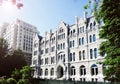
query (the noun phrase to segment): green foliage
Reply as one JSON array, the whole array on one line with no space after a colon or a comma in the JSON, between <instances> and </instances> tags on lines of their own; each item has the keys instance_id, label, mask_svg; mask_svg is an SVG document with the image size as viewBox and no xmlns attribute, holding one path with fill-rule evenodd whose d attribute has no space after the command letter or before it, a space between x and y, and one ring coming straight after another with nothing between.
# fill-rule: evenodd
<instances>
[{"instance_id":1,"label":"green foliage","mask_svg":"<svg viewBox=\"0 0 120 84\"><path fill-rule=\"evenodd\" d=\"M108 66L107 67L104 71L105 79L110 81L113 82L115 81L120 82L120 32L119 34L120 28L120 12L119 14L120 8L120 0L103 0L102 5L100 7L99 13L104 23L104 25L105 26L101 27L100 36L100 38L105 39L106 39L105 41L101 43L100 48L100 54L104 53L102 52L106 53L105 61L102 63Z\"/></svg>"},{"instance_id":2,"label":"green foliage","mask_svg":"<svg viewBox=\"0 0 120 84\"><path fill-rule=\"evenodd\" d=\"M24 66L20 71L22 75L22 78L25 79L31 79L31 67L27 66Z\"/></svg>"},{"instance_id":3,"label":"green foliage","mask_svg":"<svg viewBox=\"0 0 120 84\"><path fill-rule=\"evenodd\" d=\"M0 78L0 84L7 84L7 82L4 78Z\"/></svg>"},{"instance_id":4,"label":"green foliage","mask_svg":"<svg viewBox=\"0 0 120 84\"><path fill-rule=\"evenodd\" d=\"M90 8L94 13L95 18L98 22L100 26L100 22L103 21L104 25L105 26L100 27L100 33L99 35L101 39L105 39L104 42L103 41L100 45L99 51L100 49L100 53L103 57L104 53L106 55L105 60L105 61L101 63L107 66L107 67L104 71L104 75L106 80L108 80L112 82L117 81L115 82L120 82L120 12L119 14L120 8L120 0L94 0L94 4L90 3L89 6L84 7L87 9ZM91 1L93 0L89 0L87 1ZM100 3L101 2L103 3Z\"/></svg>"},{"instance_id":5,"label":"green foliage","mask_svg":"<svg viewBox=\"0 0 120 84\"><path fill-rule=\"evenodd\" d=\"M16 84L18 82L13 78L8 78L7 80L7 84Z\"/></svg>"},{"instance_id":6,"label":"green foliage","mask_svg":"<svg viewBox=\"0 0 120 84\"><path fill-rule=\"evenodd\" d=\"M18 80L22 78L21 74L22 75L20 72L20 70L16 69L13 71L12 72L11 77L12 77L18 81Z\"/></svg>"},{"instance_id":7,"label":"green foliage","mask_svg":"<svg viewBox=\"0 0 120 84\"><path fill-rule=\"evenodd\" d=\"M29 83L28 79L21 79L16 83L19 84L29 84Z\"/></svg>"}]
</instances>

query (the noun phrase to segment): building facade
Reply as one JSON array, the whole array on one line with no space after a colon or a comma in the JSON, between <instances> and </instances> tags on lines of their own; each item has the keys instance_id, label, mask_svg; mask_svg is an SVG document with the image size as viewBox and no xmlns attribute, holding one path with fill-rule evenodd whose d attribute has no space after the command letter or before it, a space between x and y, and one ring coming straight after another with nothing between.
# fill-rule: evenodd
<instances>
[{"instance_id":1,"label":"building facade","mask_svg":"<svg viewBox=\"0 0 120 84\"><path fill-rule=\"evenodd\" d=\"M4 26L4 30L3 34L1 32L1 35L4 35L1 37L7 40L8 44L8 48L14 50L18 49L22 50L25 54L25 58L27 62L28 66L29 65L31 64L32 54L33 36L35 33L38 33L37 28L34 26L21 20L17 19L12 23L10 24L5 27Z\"/></svg>"},{"instance_id":2,"label":"building facade","mask_svg":"<svg viewBox=\"0 0 120 84\"><path fill-rule=\"evenodd\" d=\"M44 37L40 36L36 34L33 40L33 48L32 59L32 63L31 67L33 67L34 71L33 76L37 78L48 79L67 80L71 79L69 80L92 81L104 81L103 70L106 67L97 63L100 62L102 62L104 59L104 54L103 56L99 55L99 46L102 41L102 39L99 39L99 26L100 26L95 20L94 16L87 17L85 13L83 18L78 19L78 17L75 17L75 24L71 25L61 22L55 32L52 32L50 29L50 32L46 32Z\"/></svg>"}]
</instances>

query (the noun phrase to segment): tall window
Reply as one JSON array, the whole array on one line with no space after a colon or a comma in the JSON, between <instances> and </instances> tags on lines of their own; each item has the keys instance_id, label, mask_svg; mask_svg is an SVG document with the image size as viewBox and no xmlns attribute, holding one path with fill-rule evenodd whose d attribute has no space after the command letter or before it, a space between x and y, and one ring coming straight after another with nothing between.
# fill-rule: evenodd
<instances>
[{"instance_id":1,"label":"tall window","mask_svg":"<svg viewBox=\"0 0 120 84\"><path fill-rule=\"evenodd\" d=\"M72 47L72 41L70 41L69 44L70 47Z\"/></svg>"},{"instance_id":2,"label":"tall window","mask_svg":"<svg viewBox=\"0 0 120 84\"><path fill-rule=\"evenodd\" d=\"M45 76L49 75L48 74L48 69L45 69Z\"/></svg>"},{"instance_id":3,"label":"tall window","mask_svg":"<svg viewBox=\"0 0 120 84\"><path fill-rule=\"evenodd\" d=\"M48 64L48 58L45 58L45 64Z\"/></svg>"},{"instance_id":4,"label":"tall window","mask_svg":"<svg viewBox=\"0 0 120 84\"><path fill-rule=\"evenodd\" d=\"M65 53L63 56L63 62L65 62Z\"/></svg>"},{"instance_id":5,"label":"tall window","mask_svg":"<svg viewBox=\"0 0 120 84\"><path fill-rule=\"evenodd\" d=\"M75 29L74 28L73 33L75 33Z\"/></svg>"},{"instance_id":6,"label":"tall window","mask_svg":"<svg viewBox=\"0 0 120 84\"><path fill-rule=\"evenodd\" d=\"M45 53L48 53L49 52L49 48L46 48L45 51Z\"/></svg>"},{"instance_id":7,"label":"tall window","mask_svg":"<svg viewBox=\"0 0 120 84\"><path fill-rule=\"evenodd\" d=\"M85 60L85 50L83 50L83 60Z\"/></svg>"},{"instance_id":8,"label":"tall window","mask_svg":"<svg viewBox=\"0 0 120 84\"><path fill-rule=\"evenodd\" d=\"M58 57L58 62L60 59L60 54Z\"/></svg>"},{"instance_id":9,"label":"tall window","mask_svg":"<svg viewBox=\"0 0 120 84\"><path fill-rule=\"evenodd\" d=\"M94 28L96 26L96 22L94 20L94 24L93 22Z\"/></svg>"},{"instance_id":10,"label":"tall window","mask_svg":"<svg viewBox=\"0 0 120 84\"><path fill-rule=\"evenodd\" d=\"M81 55L81 51L79 51L79 60L83 59L82 58Z\"/></svg>"},{"instance_id":11,"label":"tall window","mask_svg":"<svg viewBox=\"0 0 120 84\"><path fill-rule=\"evenodd\" d=\"M84 65L83 64L80 68L80 75L86 75L86 69Z\"/></svg>"},{"instance_id":12,"label":"tall window","mask_svg":"<svg viewBox=\"0 0 120 84\"><path fill-rule=\"evenodd\" d=\"M92 23L90 23L90 30L92 30Z\"/></svg>"},{"instance_id":13,"label":"tall window","mask_svg":"<svg viewBox=\"0 0 120 84\"><path fill-rule=\"evenodd\" d=\"M76 71L74 66L72 66L71 69L71 76L74 75L76 75Z\"/></svg>"},{"instance_id":14,"label":"tall window","mask_svg":"<svg viewBox=\"0 0 120 84\"><path fill-rule=\"evenodd\" d=\"M72 53L70 53L70 61L72 61Z\"/></svg>"},{"instance_id":15,"label":"tall window","mask_svg":"<svg viewBox=\"0 0 120 84\"><path fill-rule=\"evenodd\" d=\"M90 59L93 59L93 51L94 50L90 49Z\"/></svg>"},{"instance_id":16,"label":"tall window","mask_svg":"<svg viewBox=\"0 0 120 84\"><path fill-rule=\"evenodd\" d=\"M75 52L73 52L73 61L75 61Z\"/></svg>"},{"instance_id":17,"label":"tall window","mask_svg":"<svg viewBox=\"0 0 120 84\"><path fill-rule=\"evenodd\" d=\"M94 51L94 57L97 58L97 48L95 48Z\"/></svg>"},{"instance_id":18,"label":"tall window","mask_svg":"<svg viewBox=\"0 0 120 84\"><path fill-rule=\"evenodd\" d=\"M74 44L75 44L73 39L73 46L74 48Z\"/></svg>"},{"instance_id":19,"label":"tall window","mask_svg":"<svg viewBox=\"0 0 120 84\"><path fill-rule=\"evenodd\" d=\"M92 36L90 34L89 39L90 44L92 41Z\"/></svg>"},{"instance_id":20,"label":"tall window","mask_svg":"<svg viewBox=\"0 0 120 84\"><path fill-rule=\"evenodd\" d=\"M44 75L43 74L43 70L41 68L40 70L40 76Z\"/></svg>"},{"instance_id":21,"label":"tall window","mask_svg":"<svg viewBox=\"0 0 120 84\"><path fill-rule=\"evenodd\" d=\"M106 68L106 65L104 63L102 66L102 70L103 72Z\"/></svg>"},{"instance_id":22,"label":"tall window","mask_svg":"<svg viewBox=\"0 0 120 84\"><path fill-rule=\"evenodd\" d=\"M91 75L97 75L98 73L98 68L96 64L93 64L91 67Z\"/></svg>"},{"instance_id":23,"label":"tall window","mask_svg":"<svg viewBox=\"0 0 120 84\"><path fill-rule=\"evenodd\" d=\"M58 43L58 50L60 50L60 45Z\"/></svg>"},{"instance_id":24,"label":"tall window","mask_svg":"<svg viewBox=\"0 0 120 84\"><path fill-rule=\"evenodd\" d=\"M72 30L71 32L71 37L72 35Z\"/></svg>"},{"instance_id":25,"label":"tall window","mask_svg":"<svg viewBox=\"0 0 120 84\"><path fill-rule=\"evenodd\" d=\"M96 40L96 36L97 35L93 34L93 42L97 41Z\"/></svg>"},{"instance_id":26,"label":"tall window","mask_svg":"<svg viewBox=\"0 0 120 84\"><path fill-rule=\"evenodd\" d=\"M82 37L82 45L84 45L84 37Z\"/></svg>"},{"instance_id":27,"label":"tall window","mask_svg":"<svg viewBox=\"0 0 120 84\"><path fill-rule=\"evenodd\" d=\"M54 74L54 68L52 68L51 71L51 76L55 75Z\"/></svg>"},{"instance_id":28,"label":"tall window","mask_svg":"<svg viewBox=\"0 0 120 84\"><path fill-rule=\"evenodd\" d=\"M63 43L63 49L65 49L65 43Z\"/></svg>"},{"instance_id":29,"label":"tall window","mask_svg":"<svg viewBox=\"0 0 120 84\"><path fill-rule=\"evenodd\" d=\"M61 50L63 46L62 47L62 42L61 45Z\"/></svg>"},{"instance_id":30,"label":"tall window","mask_svg":"<svg viewBox=\"0 0 120 84\"><path fill-rule=\"evenodd\" d=\"M79 38L79 45L81 45L81 38Z\"/></svg>"}]
</instances>

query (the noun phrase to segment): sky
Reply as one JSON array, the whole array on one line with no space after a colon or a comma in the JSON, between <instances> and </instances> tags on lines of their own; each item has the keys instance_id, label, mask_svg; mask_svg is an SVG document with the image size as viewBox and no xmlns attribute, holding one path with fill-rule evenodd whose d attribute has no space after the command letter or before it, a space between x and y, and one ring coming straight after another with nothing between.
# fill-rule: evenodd
<instances>
[{"instance_id":1,"label":"sky","mask_svg":"<svg viewBox=\"0 0 120 84\"><path fill-rule=\"evenodd\" d=\"M16 9L18 8L14 5L8 4L5 3L9 3L4 1L4 2L0 7L0 23L7 22L11 23L17 18L33 25L37 27L37 28L40 33L40 35L44 36L46 31L50 31L48 30L52 29L54 33L55 29L56 30L61 21L65 21L63 22L67 23L71 25L75 23L75 16L78 16L79 18L83 17L84 11L85 11L84 6L87 4L88 0L18 0L24 5L23 8L19 9Z\"/></svg>"}]
</instances>

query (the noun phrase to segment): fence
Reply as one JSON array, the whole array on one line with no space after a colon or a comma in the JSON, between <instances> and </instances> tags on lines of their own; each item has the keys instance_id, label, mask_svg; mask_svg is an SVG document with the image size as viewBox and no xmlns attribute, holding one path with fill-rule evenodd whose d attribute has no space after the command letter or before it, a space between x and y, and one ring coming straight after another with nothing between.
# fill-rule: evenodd
<instances>
[{"instance_id":1,"label":"fence","mask_svg":"<svg viewBox=\"0 0 120 84\"><path fill-rule=\"evenodd\" d=\"M89 82L85 81L87 82L78 81L74 81L68 80L70 81L66 80L52 80L44 79L43 79L36 80L39 82L36 84L120 84L120 83L116 83L104 82Z\"/></svg>"}]
</instances>

